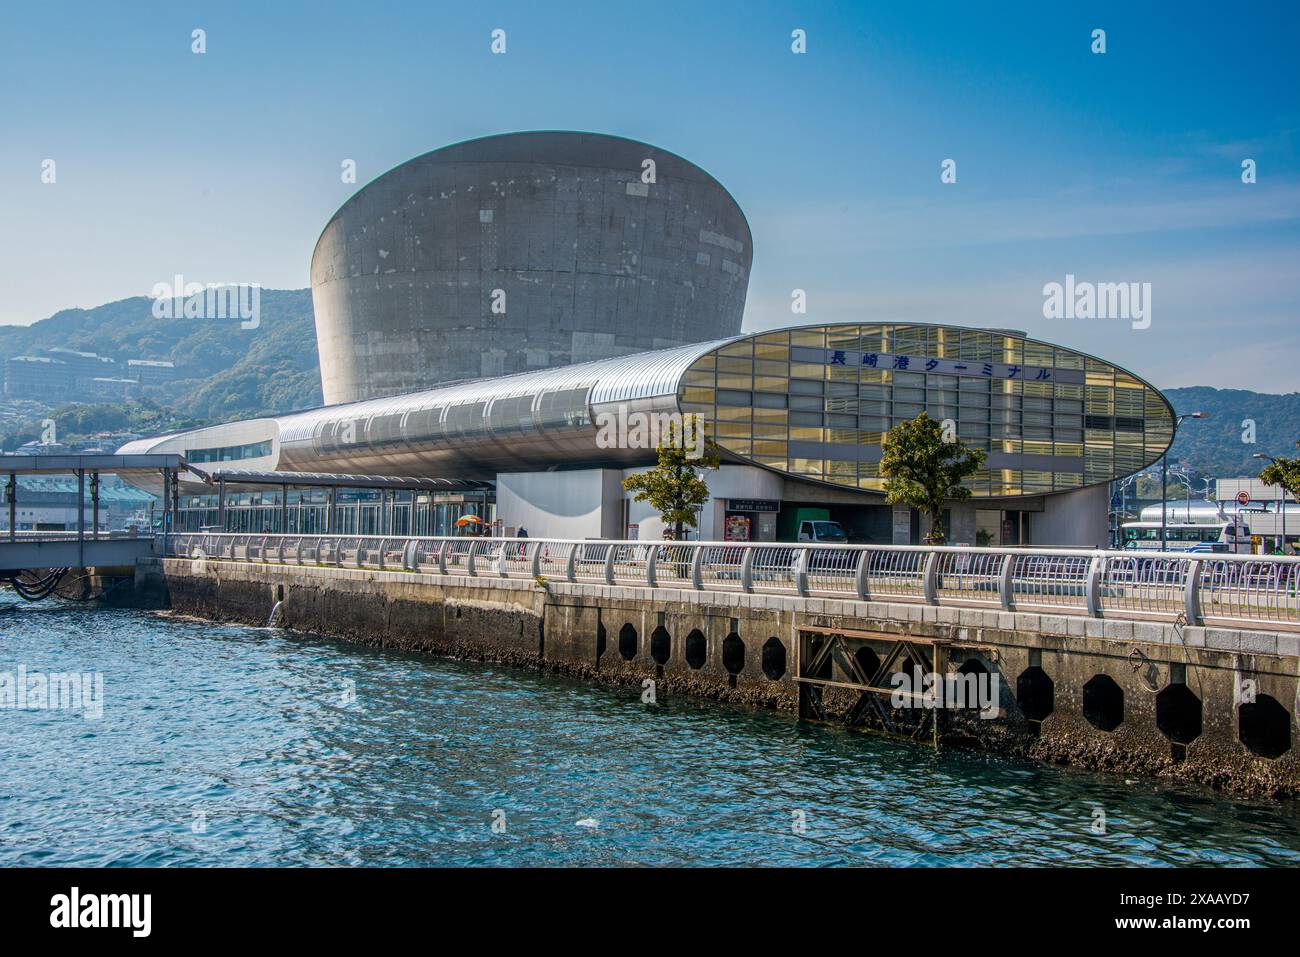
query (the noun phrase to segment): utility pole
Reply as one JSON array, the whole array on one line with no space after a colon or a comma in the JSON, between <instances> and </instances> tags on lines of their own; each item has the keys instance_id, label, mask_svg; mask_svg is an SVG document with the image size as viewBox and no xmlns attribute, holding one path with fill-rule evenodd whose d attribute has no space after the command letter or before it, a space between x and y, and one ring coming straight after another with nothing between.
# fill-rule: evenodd
<instances>
[{"instance_id":1,"label":"utility pole","mask_svg":"<svg viewBox=\"0 0 1300 957\"><path fill-rule=\"evenodd\" d=\"M1167 483L1168 477L1167 448L1161 458L1161 471L1162 475L1161 488L1161 539L1160 548L1162 552L1167 550ZM1188 418L1200 419L1209 417L1209 413L1200 411L1178 416L1174 423L1170 446L1176 438L1177 430L1184 420Z\"/></svg>"},{"instance_id":2,"label":"utility pole","mask_svg":"<svg viewBox=\"0 0 1300 957\"><path fill-rule=\"evenodd\" d=\"M1279 485L1281 500L1280 506L1281 512L1281 550L1285 555L1286 551L1286 500L1287 492L1284 486ZM1254 453L1253 458L1260 459L1266 459L1272 463L1276 464L1276 458L1262 453Z\"/></svg>"}]
</instances>

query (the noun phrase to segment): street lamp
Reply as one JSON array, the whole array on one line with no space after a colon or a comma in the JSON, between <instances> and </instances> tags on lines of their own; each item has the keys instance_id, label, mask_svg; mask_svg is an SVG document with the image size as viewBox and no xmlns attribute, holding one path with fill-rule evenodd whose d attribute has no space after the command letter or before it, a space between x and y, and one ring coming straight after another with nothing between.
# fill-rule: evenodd
<instances>
[{"instance_id":1,"label":"street lamp","mask_svg":"<svg viewBox=\"0 0 1300 957\"><path fill-rule=\"evenodd\" d=\"M1281 501L1279 507L1281 511L1281 552L1286 555L1286 491L1285 486L1279 486L1281 490ZM1276 458L1262 453L1254 453L1252 457L1256 459L1266 459L1275 465L1277 461Z\"/></svg>"},{"instance_id":2,"label":"street lamp","mask_svg":"<svg viewBox=\"0 0 1300 957\"><path fill-rule=\"evenodd\" d=\"M1168 447L1162 456L1162 479L1161 494L1162 498L1161 521L1161 541L1160 548L1162 552L1167 550L1167 490L1168 468L1167 461ZM1186 418L1200 419L1208 418L1211 413L1199 411L1178 416L1174 423L1170 446L1176 438L1177 429Z\"/></svg>"}]
</instances>

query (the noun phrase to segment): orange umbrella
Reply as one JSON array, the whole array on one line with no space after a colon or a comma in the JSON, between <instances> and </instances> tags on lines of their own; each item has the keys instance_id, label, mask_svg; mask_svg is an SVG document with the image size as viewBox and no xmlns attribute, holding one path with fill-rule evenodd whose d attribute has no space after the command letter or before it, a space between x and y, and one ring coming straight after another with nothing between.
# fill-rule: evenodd
<instances>
[{"instance_id":1,"label":"orange umbrella","mask_svg":"<svg viewBox=\"0 0 1300 957\"><path fill-rule=\"evenodd\" d=\"M463 516L456 521L456 526L463 527L470 524L483 524L483 521L478 516L470 514Z\"/></svg>"}]
</instances>

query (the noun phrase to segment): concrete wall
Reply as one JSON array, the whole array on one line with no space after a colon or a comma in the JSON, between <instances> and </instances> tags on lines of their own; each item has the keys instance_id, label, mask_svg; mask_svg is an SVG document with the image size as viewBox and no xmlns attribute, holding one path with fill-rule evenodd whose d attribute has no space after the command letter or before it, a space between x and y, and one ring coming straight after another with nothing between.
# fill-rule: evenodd
<instances>
[{"instance_id":1,"label":"concrete wall","mask_svg":"<svg viewBox=\"0 0 1300 957\"><path fill-rule=\"evenodd\" d=\"M886 720L860 688L795 682L823 641L837 643L821 677L842 684L855 682L854 665L873 655L883 661L900 641L945 673L976 667L997 678L999 714L990 720L955 711L934 712L933 729L913 739L985 749L1099 770L1149 774L1206 784L1240 793L1300 797L1300 743L1295 737L1300 640L1296 633L1269 633L980 609L705 591L658 591L637 587L316 567L268 566L171 558L162 563L173 608L182 613L262 625L281 597L284 626L369 644L547 669L640 691L652 680L659 696L683 694L779 708L809 717L906 735L928 719L922 708L894 709Z\"/></svg>"},{"instance_id":2,"label":"concrete wall","mask_svg":"<svg viewBox=\"0 0 1300 957\"><path fill-rule=\"evenodd\" d=\"M417 157L379 177L353 196L326 225L312 257L311 277L324 397L326 404L418 391L446 381L495 376L729 336L739 333L752 256L750 229L737 203L711 175L671 152L621 137L565 132L528 132L478 138ZM642 182L646 159L654 161L654 183Z\"/></svg>"},{"instance_id":3,"label":"concrete wall","mask_svg":"<svg viewBox=\"0 0 1300 957\"><path fill-rule=\"evenodd\" d=\"M608 469L519 473L500 473L497 477L497 515L507 528L525 527L531 537L573 539L622 538L622 471Z\"/></svg>"},{"instance_id":4,"label":"concrete wall","mask_svg":"<svg viewBox=\"0 0 1300 957\"><path fill-rule=\"evenodd\" d=\"M1096 548L1109 548L1108 510L1109 506L1109 488L1106 484L1045 497L1043 511L1032 515L1030 530L1032 544L1036 546L1074 546Z\"/></svg>"}]
</instances>

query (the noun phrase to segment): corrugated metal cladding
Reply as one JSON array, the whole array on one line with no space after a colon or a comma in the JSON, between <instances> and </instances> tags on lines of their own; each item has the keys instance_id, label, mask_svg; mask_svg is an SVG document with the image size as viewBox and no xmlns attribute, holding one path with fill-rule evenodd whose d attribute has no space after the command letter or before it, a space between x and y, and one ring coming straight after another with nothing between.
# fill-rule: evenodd
<instances>
[{"instance_id":1,"label":"corrugated metal cladding","mask_svg":"<svg viewBox=\"0 0 1300 957\"><path fill-rule=\"evenodd\" d=\"M734 337L717 341L474 382L409 394L321 408L279 418L281 446L313 445L341 450L357 444L369 446L418 443L430 439L467 439L479 436L516 434L520 431L588 427L590 406L677 395L682 374L697 359L720 346L744 337Z\"/></svg>"}]
</instances>

